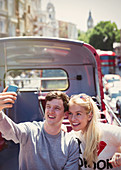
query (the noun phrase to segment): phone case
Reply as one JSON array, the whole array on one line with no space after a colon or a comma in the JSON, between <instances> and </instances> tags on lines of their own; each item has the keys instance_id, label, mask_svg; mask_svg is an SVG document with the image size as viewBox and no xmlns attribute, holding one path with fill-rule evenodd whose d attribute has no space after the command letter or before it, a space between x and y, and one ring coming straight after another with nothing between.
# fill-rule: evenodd
<instances>
[{"instance_id":1,"label":"phone case","mask_svg":"<svg viewBox=\"0 0 121 170\"><path fill-rule=\"evenodd\" d=\"M7 92L17 92L18 88L18 86L12 85L10 85L7 90Z\"/></svg>"}]
</instances>

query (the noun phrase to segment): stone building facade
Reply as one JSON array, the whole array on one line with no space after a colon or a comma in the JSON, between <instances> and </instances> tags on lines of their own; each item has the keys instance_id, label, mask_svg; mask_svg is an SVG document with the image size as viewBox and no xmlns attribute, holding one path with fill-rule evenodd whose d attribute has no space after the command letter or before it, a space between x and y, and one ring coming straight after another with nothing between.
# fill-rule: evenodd
<instances>
[{"instance_id":1,"label":"stone building facade","mask_svg":"<svg viewBox=\"0 0 121 170\"><path fill-rule=\"evenodd\" d=\"M56 20L56 13L55 8L53 4L49 2L45 10L42 10L41 5L41 0L0 0L0 37L17 36L36 36L53 37L57 37L68 38L77 39L77 32L76 25L72 23L65 22ZM63 27L62 25L67 25ZM66 36L64 35L66 32Z\"/></svg>"}]
</instances>

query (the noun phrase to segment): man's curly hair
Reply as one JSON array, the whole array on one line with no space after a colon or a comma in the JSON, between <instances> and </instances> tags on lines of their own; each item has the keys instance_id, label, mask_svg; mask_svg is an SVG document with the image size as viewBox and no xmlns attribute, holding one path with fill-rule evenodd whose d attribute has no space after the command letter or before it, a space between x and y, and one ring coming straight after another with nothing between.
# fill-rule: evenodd
<instances>
[{"instance_id":1,"label":"man's curly hair","mask_svg":"<svg viewBox=\"0 0 121 170\"><path fill-rule=\"evenodd\" d=\"M50 101L54 99L61 99L63 101L64 111L64 112L68 111L68 110L69 96L65 93L61 91L50 91L46 96L45 98L45 102Z\"/></svg>"}]
</instances>

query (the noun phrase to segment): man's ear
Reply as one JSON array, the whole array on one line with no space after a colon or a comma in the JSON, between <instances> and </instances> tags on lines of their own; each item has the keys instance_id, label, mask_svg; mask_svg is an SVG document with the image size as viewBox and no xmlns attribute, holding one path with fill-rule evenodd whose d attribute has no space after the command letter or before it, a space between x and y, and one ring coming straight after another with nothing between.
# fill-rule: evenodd
<instances>
[{"instance_id":1,"label":"man's ear","mask_svg":"<svg viewBox=\"0 0 121 170\"><path fill-rule=\"evenodd\" d=\"M64 113L64 118L68 118L68 111L67 111L65 112Z\"/></svg>"}]
</instances>

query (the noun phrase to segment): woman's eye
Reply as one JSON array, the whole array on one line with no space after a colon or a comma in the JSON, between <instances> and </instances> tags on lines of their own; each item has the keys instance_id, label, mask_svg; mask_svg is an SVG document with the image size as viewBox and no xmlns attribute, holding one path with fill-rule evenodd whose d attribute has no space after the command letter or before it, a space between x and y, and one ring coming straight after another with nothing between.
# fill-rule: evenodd
<instances>
[{"instance_id":1,"label":"woman's eye","mask_svg":"<svg viewBox=\"0 0 121 170\"><path fill-rule=\"evenodd\" d=\"M77 116L80 116L82 114L78 113L77 112Z\"/></svg>"}]
</instances>

